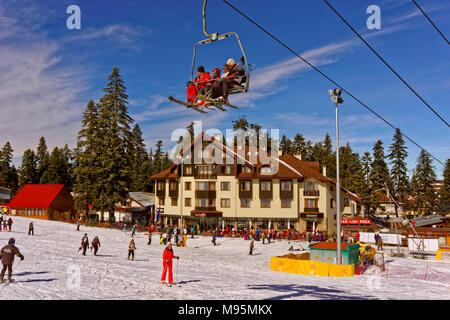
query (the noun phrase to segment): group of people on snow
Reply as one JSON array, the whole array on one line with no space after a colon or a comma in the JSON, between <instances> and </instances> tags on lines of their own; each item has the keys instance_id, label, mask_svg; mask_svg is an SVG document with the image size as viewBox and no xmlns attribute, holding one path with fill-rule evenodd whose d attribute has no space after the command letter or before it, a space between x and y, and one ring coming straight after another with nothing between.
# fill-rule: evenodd
<instances>
[{"instance_id":1,"label":"group of people on snow","mask_svg":"<svg viewBox=\"0 0 450 320\"><path fill-rule=\"evenodd\" d=\"M11 232L13 221L10 216L9 219L7 219L1 215L0 218L0 231L6 231Z\"/></svg>"},{"instance_id":2,"label":"group of people on snow","mask_svg":"<svg viewBox=\"0 0 450 320\"><path fill-rule=\"evenodd\" d=\"M199 66L197 69L197 76L194 80L194 82L187 82L187 101L199 105L204 105L208 103L198 98L202 96L206 97L210 100L215 100L227 103L228 101L228 95L230 91L235 85L239 85L240 83L239 79L245 75L245 71L243 67L236 63L234 59L230 58L222 68L223 73L221 76L221 69L217 68L213 69L212 74L212 78L210 73L205 70L204 66Z\"/></svg>"}]
</instances>

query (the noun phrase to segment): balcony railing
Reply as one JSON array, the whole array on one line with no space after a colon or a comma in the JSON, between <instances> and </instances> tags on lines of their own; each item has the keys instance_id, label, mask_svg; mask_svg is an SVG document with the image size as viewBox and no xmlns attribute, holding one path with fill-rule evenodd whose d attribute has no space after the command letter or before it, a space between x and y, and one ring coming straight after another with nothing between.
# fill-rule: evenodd
<instances>
[{"instance_id":1,"label":"balcony railing","mask_svg":"<svg viewBox=\"0 0 450 320\"><path fill-rule=\"evenodd\" d=\"M319 208L304 208L304 212L319 212Z\"/></svg>"},{"instance_id":2,"label":"balcony railing","mask_svg":"<svg viewBox=\"0 0 450 320\"><path fill-rule=\"evenodd\" d=\"M319 196L319 190L304 190L303 193L304 196Z\"/></svg>"},{"instance_id":3,"label":"balcony railing","mask_svg":"<svg viewBox=\"0 0 450 320\"><path fill-rule=\"evenodd\" d=\"M200 179L217 179L217 174L198 174L198 172L195 176L195 178Z\"/></svg>"}]
</instances>

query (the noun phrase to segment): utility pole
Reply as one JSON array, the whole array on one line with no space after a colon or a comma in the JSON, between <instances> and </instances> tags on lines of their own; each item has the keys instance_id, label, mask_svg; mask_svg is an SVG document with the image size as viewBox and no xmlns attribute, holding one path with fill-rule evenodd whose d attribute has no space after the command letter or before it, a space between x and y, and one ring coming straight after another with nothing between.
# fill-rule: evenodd
<instances>
[{"instance_id":1,"label":"utility pole","mask_svg":"<svg viewBox=\"0 0 450 320\"><path fill-rule=\"evenodd\" d=\"M341 213L340 192L340 188L339 165L339 134L338 111L338 104L343 103L343 99L340 97L342 90L338 88L332 90L328 90L329 94L331 95L331 99L335 104L336 131L336 205L337 235L336 240L337 238L337 264L342 264L341 243Z\"/></svg>"}]
</instances>

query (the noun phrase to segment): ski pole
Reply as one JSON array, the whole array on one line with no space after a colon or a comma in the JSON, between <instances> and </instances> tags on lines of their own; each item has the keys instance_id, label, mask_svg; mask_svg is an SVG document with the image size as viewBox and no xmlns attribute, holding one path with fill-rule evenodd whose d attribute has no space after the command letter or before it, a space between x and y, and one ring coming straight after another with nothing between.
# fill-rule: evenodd
<instances>
[{"instance_id":1,"label":"ski pole","mask_svg":"<svg viewBox=\"0 0 450 320\"><path fill-rule=\"evenodd\" d=\"M176 276L176 280L177 284L179 284L178 277L178 260L180 259L177 259L177 265Z\"/></svg>"}]
</instances>

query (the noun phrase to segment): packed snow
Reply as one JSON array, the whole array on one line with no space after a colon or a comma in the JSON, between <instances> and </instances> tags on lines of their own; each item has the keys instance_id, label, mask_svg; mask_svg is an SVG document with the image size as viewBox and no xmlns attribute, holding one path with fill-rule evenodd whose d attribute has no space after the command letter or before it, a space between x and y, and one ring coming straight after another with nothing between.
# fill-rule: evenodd
<instances>
[{"instance_id":1,"label":"packed snow","mask_svg":"<svg viewBox=\"0 0 450 320\"><path fill-rule=\"evenodd\" d=\"M450 299L450 260L436 261L432 255L426 260L410 258L385 257L387 264L387 271L380 274L375 266L362 275L345 278L339 278L290 274L270 270L270 257L289 253L288 249L293 243L296 248L300 243L280 239L273 243L263 245L261 241L255 241L254 256L248 255L249 241L232 238L217 238L217 247L211 243L211 237L197 236L193 239L188 238L186 247L174 247L174 254L180 256L178 263L174 260L174 281L180 284L169 287L160 283L164 245L159 245L159 234L153 234L152 244L147 246L148 236L138 232L135 237L136 246L135 261L127 260L128 247L131 237L130 233L125 234L119 230L81 226L80 231L76 231L76 225L60 222L14 217L12 232L0 232L0 246L6 245L10 237L14 237L18 248L26 258L22 261L16 257L13 269L14 284L0 284L0 299L208 299L233 300L298 299ZM97 257L88 249L86 257L77 253L84 232L88 234L90 243L97 234L101 244ZM34 224L35 236L28 236L28 225L31 220Z\"/></svg>"}]
</instances>

